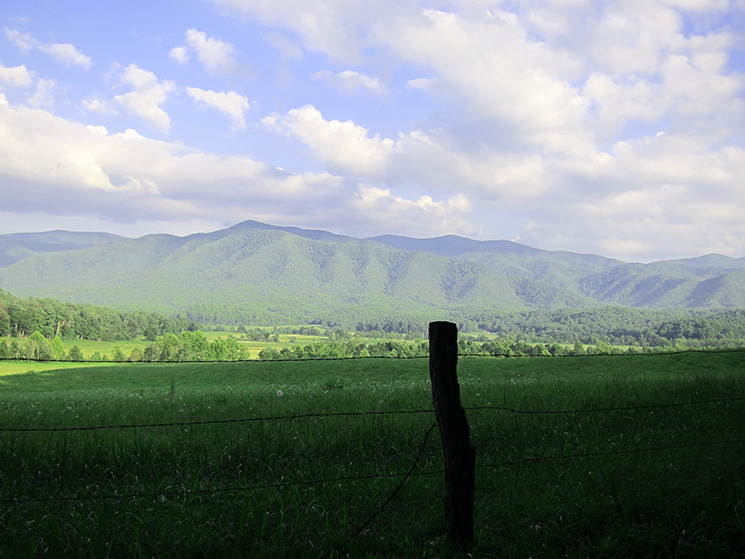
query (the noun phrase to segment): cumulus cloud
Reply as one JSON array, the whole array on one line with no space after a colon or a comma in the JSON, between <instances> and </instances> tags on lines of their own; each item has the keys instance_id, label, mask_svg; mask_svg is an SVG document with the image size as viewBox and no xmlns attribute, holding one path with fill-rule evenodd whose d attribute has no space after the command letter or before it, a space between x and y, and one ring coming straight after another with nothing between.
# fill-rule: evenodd
<instances>
[{"instance_id":1,"label":"cumulus cloud","mask_svg":"<svg viewBox=\"0 0 745 559\"><path fill-rule=\"evenodd\" d=\"M53 93L57 83L50 79L38 79L36 86L36 90L33 96L29 97L27 102L30 106L37 107L42 107L46 108L51 107L54 103L54 98Z\"/></svg>"},{"instance_id":2,"label":"cumulus cloud","mask_svg":"<svg viewBox=\"0 0 745 559\"><path fill-rule=\"evenodd\" d=\"M215 73L223 73L228 72L235 68L236 64L233 55L234 49L233 45L215 38L208 37L206 33L193 29L188 29L185 34L188 47L196 53L198 59L203 65L207 71ZM179 56L183 59L186 53L182 50L174 54L172 49L172 57Z\"/></svg>"},{"instance_id":3,"label":"cumulus cloud","mask_svg":"<svg viewBox=\"0 0 745 559\"><path fill-rule=\"evenodd\" d=\"M288 28L298 33L302 38L304 46L309 49L326 53L338 59L348 62L356 62L360 60L363 41L360 37L375 22L394 13L393 2L386 0L358 0L354 2L343 0L321 0L314 2L308 2L301 0L290 0L280 3L269 0L212 0L215 4L241 13L253 15L263 22ZM408 0L400 5L411 5Z\"/></svg>"},{"instance_id":4,"label":"cumulus cloud","mask_svg":"<svg viewBox=\"0 0 745 559\"><path fill-rule=\"evenodd\" d=\"M180 47L175 47L171 50L169 54L169 58L173 59L178 63L182 65L188 63L189 57L187 52L187 48L183 46L178 46Z\"/></svg>"},{"instance_id":5,"label":"cumulus cloud","mask_svg":"<svg viewBox=\"0 0 745 559\"><path fill-rule=\"evenodd\" d=\"M88 111L104 115L109 114L115 114L116 110L110 102L101 99L97 97L92 97L83 100L82 103L83 108Z\"/></svg>"},{"instance_id":6,"label":"cumulus cloud","mask_svg":"<svg viewBox=\"0 0 745 559\"><path fill-rule=\"evenodd\" d=\"M355 71L348 70L339 72L335 74L328 71L321 71L314 73L310 78L322 81L327 84L340 89L346 93L352 94L361 89L375 93L382 94L386 92L385 85L377 78L371 77Z\"/></svg>"},{"instance_id":7,"label":"cumulus cloud","mask_svg":"<svg viewBox=\"0 0 745 559\"><path fill-rule=\"evenodd\" d=\"M235 127L241 129L245 129L246 123L244 113L250 109L250 105L247 98L235 92L218 92L192 87L187 87L187 92L194 100L224 113L230 117Z\"/></svg>"},{"instance_id":8,"label":"cumulus cloud","mask_svg":"<svg viewBox=\"0 0 745 559\"><path fill-rule=\"evenodd\" d=\"M159 221L179 208L189 220L208 220L206 210L233 215L230 195L257 220L366 232L379 220L381 232L478 234L490 238L516 238L539 247L604 253L635 259L718 251L740 256L745 253L745 233L740 215L745 211L745 191L740 183L745 173L745 79L734 57L744 36L736 24L744 5L723 0L650 0L643 2L572 0L534 0L517 2L393 0L211 0L225 13L238 13L263 28L260 35L279 52L283 87L297 77L303 85L276 93L277 112L263 119L264 129L289 137L288 160L297 144L327 172L293 174L241 157L220 157L156 142L133 132L117 135L98 130L98 143L109 147L99 155L92 147L54 156L61 166L40 166L50 174L68 172L79 178L76 184L103 183L104 174L113 188L97 190L156 202ZM117 109L135 114L160 132L169 131L168 101L176 86L134 65L115 69L127 91L110 101L88 96L82 106L100 114ZM231 73L236 67L234 45L191 28L169 56L180 65L195 59L211 74ZM222 112L236 128L243 128L249 100L223 85L184 89L196 103ZM24 66L0 67L0 83L5 87L44 87ZM5 28L6 38L21 51L39 47L32 37ZM340 97L322 86L324 98L314 97L321 85L362 96L367 103ZM219 178L213 200L201 191L209 174ZM70 131L70 137L87 138L94 130ZM292 204L274 194L292 192ZM27 114L29 126L42 126ZM3 96L0 111L10 106Z\"/></svg>"},{"instance_id":9,"label":"cumulus cloud","mask_svg":"<svg viewBox=\"0 0 745 559\"><path fill-rule=\"evenodd\" d=\"M265 41L276 49L284 60L301 60L303 57L303 52L298 44L282 34L275 32L266 32L264 36Z\"/></svg>"},{"instance_id":10,"label":"cumulus cloud","mask_svg":"<svg viewBox=\"0 0 745 559\"><path fill-rule=\"evenodd\" d=\"M67 65L75 65L80 66L85 69L89 69L92 65L91 58L78 51L71 43L54 43L52 44L45 44L37 47L42 51L49 55L56 60Z\"/></svg>"},{"instance_id":11,"label":"cumulus cloud","mask_svg":"<svg viewBox=\"0 0 745 559\"><path fill-rule=\"evenodd\" d=\"M432 235L442 234L458 231L464 234L475 233L475 228L470 222L470 202L463 194L458 194L447 200L435 201L430 195L424 195L414 201L393 195L389 189L383 189L373 186L361 188L351 203L358 213L367 215L369 220L376 224L375 229L369 233L374 235L379 231L396 231L400 234L419 236L425 231Z\"/></svg>"},{"instance_id":12,"label":"cumulus cloud","mask_svg":"<svg viewBox=\"0 0 745 559\"><path fill-rule=\"evenodd\" d=\"M377 174L384 170L390 153L395 141L388 139L382 139L377 135L368 138L368 130L350 121L342 122L335 120L327 121L315 107L308 105L300 109L293 109L285 115L275 115L262 119L263 124L270 129L298 138L311 148L312 152L332 170L355 175Z\"/></svg>"},{"instance_id":13,"label":"cumulus cloud","mask_svg":"<svg viewBox=\"0 0 745 559\"><path fill-rule=\"evenodd\" d=\"M7 87L26 87L31 85L33 80L32 73L27 69L25 65L21 65L13 67L7 67L0 65L0 85L3 85Z\"/></svg>"},{"instance_id":14,"label":"cumulus cloud","mask_svg":"<svg viewBox=\"0 0 745 559\"><path fill-rule=\"evenodd\" d=\"M121 76L121 84L134 87L132 92L114 96L114 102L122 107L128 112L139 116L152 125L163 134L167 134L170 127L170 117L160 105L165 102L168 94L175 89L175 84L167 80L159 81L154 73L142 69L132 63L123 72Z\"/></svg>"},{"instance_id":15,"label":"cumulus cloud","mask_svg":"<svg viewBox=\"0 0 745 559\"><path fill-rule=\"evenodd\" d=\"M455 198L439 202L426 196L411 200L327 173L289 173L243 156L221 156L186 148L182 145L151 139L131 129L121 133L112 133L102 126L88 126L55 116L45 110L11 106L0 96L0 178L3 184L3 211L37 216L46 223L65 223L66 216L74 215L88 223L106 223L95 228L111 230L114 223L119 232L134 231L134 223L145 222L169 231L188 233L197 223L207 230L236 223L249 217L274 223L290 223L301 226L332 228L348 233L375 234L385 233L389 222L377 222L387 212L397 220L407 215L425 228L420 230L438 233L444 220L458 219L457 215L467 204L464 199ZM326 220L334 215L333 227Z\"/></svg>"},{"instance_id":16,"label":"cumulus cloud","mask_svg":"<svg viewBox=\"0 0 745 559\"><path fill-rule=\"evenodd\" d=\"M4 27L6 38L24 54L28 52L37 45L37 41L29 34L25 34L18 31L9 29L8 27Z\"/></svg>"}]
</instances>

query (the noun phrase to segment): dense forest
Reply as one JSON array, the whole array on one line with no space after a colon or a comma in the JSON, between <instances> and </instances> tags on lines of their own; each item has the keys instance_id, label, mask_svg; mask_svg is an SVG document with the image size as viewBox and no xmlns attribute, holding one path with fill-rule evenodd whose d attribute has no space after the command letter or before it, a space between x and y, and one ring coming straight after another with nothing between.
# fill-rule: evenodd
<instances>
[{"instance_id":1,"label":"dense forest","mask_svg":"<svg viewBox=\"0 0 745 559\"><path fill-rule=\"evenodd\" d=\"M487 312L476 315L447 317L458 324L461 334L462 352L498 355L559 355L591 351L606 353L614 346L665 349L742 347L745 343L745 310L638 309L619 307L598 307L584 310L563 309L551 311ZM0 357L43 358L62 357L73 360L78 356L60 350L61 340L89 340L118 341L143 339L152 342L141 354L108 356L116 360L174 361L243 359L248 357L236 339L207 343L202 332L206 327L188 317L139 312L127 312L86 304L72 304L46 298L21 299L0 290L0 337L20 338L24 343L9 343L0 348ZM322 342L278 350L265 350L259 357L263 359L290 358L384 356L414 357L426 354L427 320L367 316L358 321L355 329L348 331L329 321L324 324L275 327L273 332L243 324L232 328L244 340L268 341L280 334L323 335L328 339ZM364 338L388 339L387 343Z\"/></svg>"},{"instance_id":2,"label":"dense forest","mask_svg":"<svg viewBox=\"0 0 745 559\"><path fill-rule=\"evenodd\" d=\"M142 338L153 341L159 336L169 333L177 334L186 331L196 331L202 326L184 317L141 312L123 312L108 308L85 304L65 303L54 299L44 298L19 299L0 289L0 337L9 337L26 338L37 332L51 341L56 335L63 339L78 339L109 341L132 340Z\"/></svg>"},{"instance_id":3,"label":"dense forest","mask_svg":"<svg viewBox=\"0 0 745 559\"><path fill-rule=\"evenodd\" d=\"M745 309L710 309L704 310L682 309L640 309L621 307L599 307L584 310L564 309L549 311L536 310L507 313L485 313L479 316L468 316L458 320L460 330L469 332L480 331L496 334L501 338L549 343L573 343L577 341L587 344L606 343L616 345L635 345L647 347L681 344L695 347L702 346L720 347L728 344L745 340Z\"/></svg>"}]
</instances>

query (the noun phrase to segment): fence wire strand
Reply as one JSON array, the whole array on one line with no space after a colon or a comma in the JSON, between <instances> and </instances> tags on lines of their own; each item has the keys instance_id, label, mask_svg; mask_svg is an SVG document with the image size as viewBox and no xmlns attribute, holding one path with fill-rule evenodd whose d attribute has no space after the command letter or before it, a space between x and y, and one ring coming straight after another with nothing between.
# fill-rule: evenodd
<instances>
[{"instance_id":1,"label":"fence wire strand","mask_svg":"<svg viewBox=\"0 0 745 559\"><path fill-rule=\"evenodd\" d=\"M295 486L306 486L355 481L368 481L378 479L396 478L403 476L404 480L414 476L423 476L444 473L444 469L417 473L411 471L405 472L399 472L387 474L376 474L307 480L282 481L266 484L247 486L236 486L217 488L175 491L171 490L145 492L141 493L130 493L98 495L94 494L77 496L58 496L48 497L0 499L0 504L48 503L65 501L72 502L98 500L114 500L148 498L185 497L196 495L217 494L235 492L246 492L270 489L282 489Z\"/></svg>"},{"instance_id":2,"label":"fence wire strand","mask_svg":"<svg viewBox=\"0 0 745 559\"><path fill-rule=\"evenodd\" d=\"M183 427L207 425L245 423L258 422L307 419L334 417L354 417L396 415L433 414L434 409L416 409L414 410L391 410L346 412L314 413L279 416L270 416L217 420L184 421L155 423L90 426L56 427L0 427L0 432L26 433L43 432L67 432L168 427ZM548 415L619 412L624 411L650 410L745 401L745 397L734 397L732 398L719 398L695 401L659 404L645 404L630 406L559 410L523 410L506 406L479 406L463 407L464 411L501 411L510 413L532 415Z\"/></svg>"},{"instance_id":3,"label":"fence wire strand","mask_svg":"<svg viewBox=\"0 0 745 559\"><path fill-rule=\"evenodd\" d=\"M476 468L498 468L510 466L519 466L523 464L534 463L558 460L588 458L634 454L649 452L660 452L672 450L718 446L734 444L745 444L745 439L731 439L727 440L712 441L693 443L685 443L647 447L613 450L615 451L589 452L526 458L516 460L497 463L476 464Z\"/></svg>"},{"instance_id":4,"label":"fence wire strand","mask_svg":"<svg viewBox=\"0 0 745 559\"><path fill-rule=\"evenodd\" d=\"M61 432L107 430L168 427L178 427L223 424L245 423L319 418L334 417L355 417L372 416L417 414L434 413L431 409L423 410L397 410L375 411L349 412L314 413L280 416L271 416L217 420L186 421L174 422L93 426L32 428L0 427L0 432Z\"/></svg>"},{"instance_id":5,"label":"fence wire strand","mask_svg":"<svg viewBox=\"0 0 745 559\"><path fill-rule=\"evenodd\" d=\"M355 475L309 480L286 480L256 485L183 490L172 490L100 495L59 495L48 497L6 498L0 499L0 504L11 505L34 503L74 502L98 500L112 500L154 498L170 498L245 492L274 489L280 490L289 487L401 478L396 487L354 534L358 536L381 514L398 493L409 478L416 476L443 475L445 470L415 471L431 433L438 424L434 423L426 432L423 443L408 471L384 474ZM334 417L356 417L404 414L432 414L434 409L419 409L296 414L292 415L255 417L219 420L183 421L156 423L68 427L0 427L0 432L16 433L87 431L230 424L272 421L282 421ZM525 458L494 463L475 464L478 469L494 469L548 461L604 457L651 452L665 452L671 450L745 444L745 439L724 440L689 443L679 443L656 446ZM502 406L484 406L464 407L464 411L500 411L519 414L539 415L619 412L627 411L659 409L743 401L745 397L732 397L673 403L563 410L525 410ZM330 361L361 359L395 359L391 357L340 357L334 358L270 360L274 362L288 361L307 362L315 360ZM681 354L692 352L743 352L742 350L688 350L684 351L632 354L636 356ZM540 357L534 356L463 354L458 357ZM397 359L428 359L429 355L409 357L397 357ZM271 362L251 360L250 363Z\"/></svg>"},{"instance_id":6,"label":"fence wire strand","mask_svg":"<svg viewBox=\"0 0 745 559\"><path fill-rule=\"evenodd\" d=\"M180 361L173 360L163 361L146 361L114 360L98 361L84 360L64 360L29 358L0 357L0 361L20 361L32 363L55 363L106 364L135 364L158 365L223 363L227 364L246 363L299 362L369 360L381 359L400 360L414 360L429 359L429 355L401 356L388 356L384 355L370 356L363 356L282 358L264 359L210 360ZM689 353L745 353L745 348L738 347L730 348L668 350L664 349L648 351L641 350L635 353L597 353L550 355L516 354L498 353L459 353L457 357L468 358L488 358L531 359L554 358L631 357L637 357L671 355L681 355ZM528 342L534 345L547 345L543 342Z\"/></svg>"}]
</instances>

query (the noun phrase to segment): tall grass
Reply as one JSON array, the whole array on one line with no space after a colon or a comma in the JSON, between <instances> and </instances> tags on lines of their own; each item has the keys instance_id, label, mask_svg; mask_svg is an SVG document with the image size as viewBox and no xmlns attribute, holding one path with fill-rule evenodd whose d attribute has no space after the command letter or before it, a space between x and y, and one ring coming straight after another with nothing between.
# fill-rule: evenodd
<instances>
[{"instance_id":1,"label":"tall grass","mask_svg":"<svg viewBox=\"0 0 745 559\"><path fill-rule=\"evenodd\" d=\"M443 475L442 452L438 435L432 434L413 475L383 511L361 533L357 533L402 479L388 475L409 470L434 419L433 413L315 417L215 424L56 432L0 432L0 556L156 557L411 557L456 555L443 542ZM745 438L744 403L731 398L745 395L745 354L729 353L536 359L460 359L459 368L462 398L466 408L503 407L516 410L469 409L472 442L477 447L476 557L725 557L745 553L745 450L740 442L709 446L683 446ZM74 427L224 420L342 412L432 409L427 360L357 360L349 361L200 364L136 364L7 376L0 388L0 425L7 427ZM643 406L705 401L709 403L664 408ZM521 411L570 412L527 415Z\"/></svg>"}]
</instances>

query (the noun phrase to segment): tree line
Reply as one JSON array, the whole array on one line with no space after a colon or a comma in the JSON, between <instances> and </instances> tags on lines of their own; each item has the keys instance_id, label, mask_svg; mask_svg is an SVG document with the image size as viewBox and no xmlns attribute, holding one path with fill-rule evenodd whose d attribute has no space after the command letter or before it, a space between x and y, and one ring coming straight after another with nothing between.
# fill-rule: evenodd
<instances>
[{"instance_id":1,"label":"tree line","mask_svg":"<svg viewBox=\"0 0 745 559\"><path fill-rule=\"evenodd\" d=\"M745 309L640 309L624 307L597 307L588 309L566 309L551 310L462 312L443 318L457 323L460 332L478 333L475 338L484 343L496 335L498 339L535 344L572 344L579 342L586 346L686 347L691 348L720 347L735 347L745 342ZM204 331L205 325L184 316L166 316L153 312L126 312L88 304L64 303L54 299L42 298L20 299L0 290L0 337L29 338L36 332L51 342L58 337L62 340L78 339L107 341L146 340L157 345L157 339L169 334L178 338L182 333ZM271 331L243 323L233 327L243 340L264 341L278 341L280 334L326 336L330 342L345 342L353 333L356 337L411 341L426 337L428 322L423 319L396 319L374 316L374 312L348 326L330 321L295 327L276 327ZM171 356L173 344L165 343L165 357Z\"/></svg>"},{"instance_id":2,"label":"tree line","mask_svg":"<svg viewBox=\"0 0 745 559\"><path fill-rule=\"evenodd\" d=\"M571 344L577 341L587 344L635 345L645 347L654 347L670 345L682 345L688 347L719 347L736 344L745 340L745 309L641 309L622 307L600 307L588 309L562 309L550 311L538 310L515 312L485 313L463 317L457 321L461 331L481 331L496 334L500 337L535 342Z\"/></svg>"},{"instance_id":3,"label":"tree line","mask_svg":"<svg viewBox=\"0 0 745 559\"><path fill-rule=\"evenodd\" d=\"M74 345L68 350L64 341L57 335L50 341L38 331L27 337L9 340L0 340L0 359L36 360L41 361L104 361L127 362L179 362L202 361L237 361L250 359L250 352L247 346L238 342L234 337L218 338L210 342L202 331L185 331L177 335L169 333L157 337L154 341L143 348L134 348L126 355L118 346L114 347L111 355L96 353L86 358L78 346Z\"/></svg>"},{"instance_id":4,"label":"tree line","mask_svg":"<svg viewBox=\"0 0 745 559\"><path fill-rule=\"evenodd\" d=\"M217 361L243 361L252 358L249 348L234 337L218 338L210 342L202 331L185 331L178 335L167 333L141 349L135 347L127 356L115 345L111 355L94 354L85 358L76 344L67 350L64 342L58 335L50 341L37 331L25 338L0 341L0 359L13 359L47 361L182 362ZM602 342L588 346L577 340L574 344L546 343L530 343L524 340L486 339L465 335L458 342L459 354L463 356L520 357L553 357L610 354L627 354L681 351L693 349L712 349L720 347L745 347L745 342L712 346L676 344L642 347L630 346L626 348ZM423 358L429 356L429 342L421 339L405 340L366 341L358 336L339 337L338 333L326 340L318 340L308 344L296 344L279 348L266 347L256 356L261 360L288 360L366 358Z\"/></svg>"},{"instance_id":5,"label":"tree line","mask_svg":"<svg viewBox=\"0 0 745 559\"><path fill-rule=\"evenodd\" d=\"M165 316L158 313L132 312L124 312L88 304L65 303L51 298L36 298L20 299L0 289L0 337L11 337L24 338L38 332L47 339L51 340L58 336L63 339L77 338L86 340L115 341L133 340L141 338L151 341L167 333L177 333L202 329L201 325L187 318L178 316Z\"/></svg>"}]
</instances>

